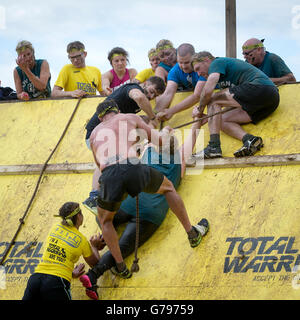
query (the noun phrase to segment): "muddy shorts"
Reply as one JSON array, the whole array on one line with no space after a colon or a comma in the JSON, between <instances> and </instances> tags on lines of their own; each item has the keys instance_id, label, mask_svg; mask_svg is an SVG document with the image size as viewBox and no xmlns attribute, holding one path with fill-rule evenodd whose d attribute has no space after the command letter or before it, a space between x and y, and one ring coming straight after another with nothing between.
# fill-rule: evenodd
<instances>
[{"instance_id":1,"label":"muddy shorts","mask_svg":"<svg viewBox=\"0 0 300 320\"><path fill-rule=\"evenodd\" d=\"M126 198L128 194L133 197L137 196L140 192L155 193L159 190L164 178L163 174L157 170L145 164L141 164L137 158L130 158L115 164L110 165L103 170L99 180L100 188L98 200L98 206L103 209L113 212L118 210L122 201Z\"/></svg>"},{"instance_id":2,"label":"muddy shorts","mask_svg":"<svg viewBox=\"0 0 300 320\"><path fill-rule=\"evenodd\" d=\"M243 107L241 108L246 111L250 117L253 123L255 124L267 117L277 109L280 100L278 90L276 86L268 85L257 85L246 83L229 88L229 93L234 94L233 98Z\"/></svg>"}]
</instances>

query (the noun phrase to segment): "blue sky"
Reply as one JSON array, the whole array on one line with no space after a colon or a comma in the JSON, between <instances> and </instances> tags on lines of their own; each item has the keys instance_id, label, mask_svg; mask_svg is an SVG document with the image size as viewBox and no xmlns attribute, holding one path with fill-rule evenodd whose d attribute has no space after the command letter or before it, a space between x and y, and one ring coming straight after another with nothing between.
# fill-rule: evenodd
<instances>
[{"instance_id":1,"label":"blue sky","mask_svg":"<svg viewBox=\"0 0 300 320\"><path fill-rule=\"evenodd\" d=\"M52 76L51 83L52 88L61 68L69 62L67 58L66 47L69 42L79 40L85 44L88 54L86 64L96 66L104 73L111 68L107 58L107 52L115 46L121 46L130 53L130 67L135 67L138 71L149 67L147 52L161 39L170 39L176 47L185 42L192 43L197 51L207 50L212 52L215 56L225 56L225 0L191 0L187 1L177 0L154 0L150 1L136 0L123 0L103 1L87 0L83 1L67 0L35 1L31 0L23 1L12 1L0 0L0 78L2 85L14 88L13 75L16 56L15 47L19 40L28 40L32 42L36 53L36 58L48 60ZM245 40L253 37L260 38L265 38L265 45L268 51L276 53L283 58L298 80L300 80L300 0L288 0L284 1L276 0L255 0L249 1L237 0L237 57L242 59L241 47Z\"/></svg>"}]
</instances>

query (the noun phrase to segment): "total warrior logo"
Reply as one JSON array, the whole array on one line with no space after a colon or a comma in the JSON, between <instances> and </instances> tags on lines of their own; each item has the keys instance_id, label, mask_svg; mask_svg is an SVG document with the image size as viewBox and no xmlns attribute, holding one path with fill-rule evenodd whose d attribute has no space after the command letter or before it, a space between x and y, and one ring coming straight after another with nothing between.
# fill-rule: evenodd
<instances>
[{"instance_id":1,"label":"total warrior logo","mask_svg":"<svg viewBox=\"0 0 300 320\"><path fill-rule=\"evenodd\" d=\"M4 263L0 272L0 288L5 286L5 282L27 281L29 276L34 273L34 271L40 260L42 256L42 250L43 242L33 242L27 243L23 241L17 241L13 246ZM9 245L9 242L0 242L0 258L1 258Z\"/></svg>"},{"instance_id":2,"label":"total warrior logo","mask_svg":"<svg viewBox=\"0 0 300 320\"><path fill-rule=\"evenodd\" d=\"M295 246L295 237L281 237L277 238L273 237L260 237L254 238L230 237L225 240L228 245L223 270L224 273L249 273L251 272L255 274L254 281L270 281L275 280L275 276L277 273L281 273L279 280L292 280L293 287L297 290L300 286L298 283L299 278L299 274L293 275L299 271L300 271L300 257L299 250ZM265 272L272 273L267 275L261 275Z\"/></svg>"}]
</instances>

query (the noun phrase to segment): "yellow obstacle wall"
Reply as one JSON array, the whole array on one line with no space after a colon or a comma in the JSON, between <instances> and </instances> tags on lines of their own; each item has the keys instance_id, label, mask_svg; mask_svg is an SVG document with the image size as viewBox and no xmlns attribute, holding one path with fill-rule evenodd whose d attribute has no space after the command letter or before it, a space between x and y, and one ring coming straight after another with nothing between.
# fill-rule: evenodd
<instances>
[{"instance_id":1,"label":"yellow obstacle wall","mask_svg":"<svg viewBox=\"0 0 300 320\"><path fill-rule=\"evenodd\" d=\"M199 175L186 175L178 190L185 203L192 223L197 223L203 216L209 220L211 229L197 249L190 249L184 230L170 210L165 220L153 237L140 248L138 252L140 271L127 280L118 279L108 271L98 281L100 299L148 299L208 300L217 299L299 299L300 293L295 265L300 264L300 230L298 221L300 184L300 167L296 165L274 167L233 168L225 169L206 169ZM66 201L82 202L90 191L92 174L45 174L34 202L16 242L5 261L5 281L0 279L0 300L21 299L29 276L40 259L45 238L59 208ZM73 99L0 104L0 165L43 164L55 146L77 102ZM258 125L246 125L248 132L264 137L265 146L258 155L269 155L299 153L300 148L299 133L300 128L299 93L300 85L280 86L281 101L279 109L269 118ZM0 176L0 258L15 232L33 192L38 175L20 175L16 176ZM85 125L102 98L90 98L83 100L65 137L50 163L74 163L93 162L92 156L84 144ZM93 215L83 208L84 223L80 230L88 237L99 231ZM222 144L224 156L231 157L233 152L240 147L240 142L222 134ZM72 299L88 300L79 280L72 280ZM187 110L168 122L173 126L189 121L191 110ZM172 105L186 97L190 93L177 93ZM133 255L125 261L131 267ZM207 127L205 127L205 144L208 138Z\"/></svg>"}]
</instances>

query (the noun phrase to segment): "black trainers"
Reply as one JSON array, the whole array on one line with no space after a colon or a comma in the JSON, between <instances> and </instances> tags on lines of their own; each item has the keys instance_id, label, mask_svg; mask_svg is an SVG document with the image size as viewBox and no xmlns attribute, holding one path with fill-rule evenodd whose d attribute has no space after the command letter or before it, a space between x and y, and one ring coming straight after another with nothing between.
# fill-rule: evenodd
<instances>
[{"instance_id":1,"label":"black trainers","mask_svg":"<svg viewBox=\"0 0 300 320\"><path fill-rule=\"evenodd\" d=\"M254 137L245 141L242 147L234 153L235 158L236 157L240 157L251 156L253 155L263 147L263 141L261 137Z\"/></svg>"},{"instance_id":2,"label":"black trainers","mask_svg":"<svg viewBox=\"0 0 300 320\"><path fill-rule=\"evenodd\" d=\"M93 213L94 215L98 216L97 207L97 197L91 197L87 198L83 203L82 201L83 206Z\"/></svg>"},{"instance_id":3,"label":"black trainers","mask_svg":"<svg viewBox=\"0 0 300 320\"><path fill-rule=\"evenodd\" d=\"M218 158L222 157L222 151L220 146L214 146L209 143L207 147L203 150L204 154L204 159L209 159Z\"/></svg>"},{"instance_id":4,"label":"black trainers","mask_svg":"<svg viewBox=\"0 0 300 320\"><path fill-rule=\"evenodd\" d=\"M193 226L197 233L197 236L193 238L189 238L190 246L193 248L197 247L200 243L202 239L202 237L206 235L209 229L209 223L207 219L203 218L197 225Z\"/></svg>"},{"instance_id":5,"label":"black trainers","mask_svg":"<svg viewBox=\"0 0 300 320\"><path fill-rule=\"evenodd\" d=\"M124 279L127 279L131 277L132 275L131 271L126 267L125 268L123 271L119 272L116 267L113 267L110 269L113 274L120 277Z\"/></svg>"},{"instance_id":6,"label":"black trainers","mask_svg":"<svg viewBox=\"0 0 300 320\"><path fill-rule=\"evenodd\" d=\"M208 145L205 149L198 153L192 155L193 158L209 159L220 158L222 157L222 151L220 146L213 146L209 144Z\"/></svg>"}]
</instances>

